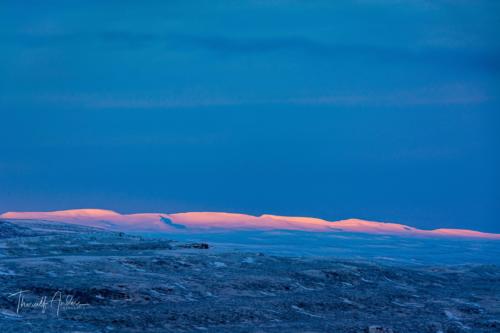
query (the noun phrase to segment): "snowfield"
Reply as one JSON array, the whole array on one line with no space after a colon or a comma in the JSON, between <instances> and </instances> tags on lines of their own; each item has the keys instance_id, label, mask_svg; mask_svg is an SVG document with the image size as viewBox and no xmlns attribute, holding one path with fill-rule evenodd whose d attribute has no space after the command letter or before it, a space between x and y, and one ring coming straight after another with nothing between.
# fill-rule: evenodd
<instances>
[{"instance_id":1,"label":"snowfield","mask_svg":"<svg viewBox=\"0 0 500 333\"><path fill-rule=\"evenodd\" d=\"M500 268L493 263L498 255L487 251L498 250L498 241L449 240L444 243L440 241L354 234L336 234L339 238L322 238L326 234L286 232L245 232L230 238L228 233L204 235L182 235L186 239L168 240L165 234L129 234L58 222L17 220L0 222L0 326L3 332L367 332L372 333L407 332L497 332L500 328ZM469 251L468 264L455 261Z\"/></svg>"}]
</instances>

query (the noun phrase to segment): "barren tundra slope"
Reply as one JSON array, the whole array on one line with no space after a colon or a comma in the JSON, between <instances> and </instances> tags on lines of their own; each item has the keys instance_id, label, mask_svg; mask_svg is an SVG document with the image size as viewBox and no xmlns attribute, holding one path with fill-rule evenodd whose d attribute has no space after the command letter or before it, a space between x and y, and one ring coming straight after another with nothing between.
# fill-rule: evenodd
<instances>
[{"instance_id":1,"label":"barren tundra slope","mask_svg":"<svg viewBox=\"0 0 500 333\"><path fill-rule=\"evenodd\" d=\"M391 265L377 261L328 257L274 255L260 252L220 251L211 244L182 242L100 230L95 228L51 222L0 221L0 326L3 332L354 332L445 332L498 332L500 328L500 268L495 265Z\"/></svg>"}]
</instances>

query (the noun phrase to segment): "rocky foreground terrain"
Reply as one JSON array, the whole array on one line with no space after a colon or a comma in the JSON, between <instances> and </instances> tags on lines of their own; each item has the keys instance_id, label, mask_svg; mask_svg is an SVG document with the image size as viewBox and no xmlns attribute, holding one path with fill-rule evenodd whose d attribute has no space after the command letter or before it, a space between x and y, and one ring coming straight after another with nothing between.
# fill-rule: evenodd
<instances>
[{"instance_id":1,"label":"rocky foreground terrain","mask_svg":"<svg viewBox=\"0 0 500 333\"><path fill-rule=\"evenodd\" d=\"M373 333L402 332L500 332L500 267L493 265L391 265L379 262L329 258L277 256L259 253L229 252L216 251L210 244L178 242L104 231L93 228L40 221L0 221L0 326L3 332L365 332Z\"/></svg>"}]
</instances>

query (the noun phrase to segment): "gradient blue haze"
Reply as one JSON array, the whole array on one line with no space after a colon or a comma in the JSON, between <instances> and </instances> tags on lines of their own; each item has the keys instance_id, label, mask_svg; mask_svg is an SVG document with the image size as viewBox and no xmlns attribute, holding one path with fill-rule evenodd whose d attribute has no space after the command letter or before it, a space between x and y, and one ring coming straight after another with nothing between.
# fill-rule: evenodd
<instances>
[{"instance_id":1,"label":"gradient blue haze","mask_svg":"<svg viewBox=\"0 0 500 333\"><path fill-rule=\"evenodd\" d=\"M258 214L313 216L332 220L352 217L402 223L422 228L452 227L500 232L499 143L500 1L216 1L0 1L0 211L50 210L89 207L131 212L225 211Z\"/></svg>"}]
</instances>

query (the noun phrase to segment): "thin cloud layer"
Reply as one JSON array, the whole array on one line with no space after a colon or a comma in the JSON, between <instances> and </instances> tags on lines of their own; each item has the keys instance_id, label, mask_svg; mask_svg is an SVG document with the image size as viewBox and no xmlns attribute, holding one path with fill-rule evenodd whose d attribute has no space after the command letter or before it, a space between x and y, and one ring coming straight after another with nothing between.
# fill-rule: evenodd
<instances>
[{"instance_id":1,"label":"thin cloud layer","mask_svg":"<svg viewBox=\"0 0 500 333\"><path fill-rule=\"evenodd\" d=\"M347 215L402 222L424 229L444 227L500 232L499 188L498 133L500 40L498 34L499 1L230 1L154 1L150 3L87 0L74 2L0 1L0 121L0 211L50 210L84 206L110 207L119 211L162 211L165 206L174 211L239 211L259 216L265 211L294 216L309 214L335 220Z\"/></svg>"}]
</instances>

